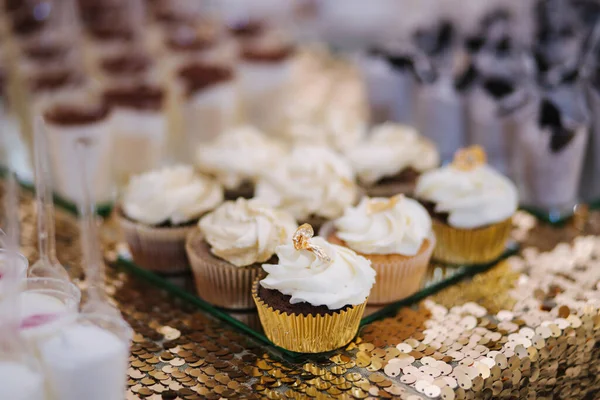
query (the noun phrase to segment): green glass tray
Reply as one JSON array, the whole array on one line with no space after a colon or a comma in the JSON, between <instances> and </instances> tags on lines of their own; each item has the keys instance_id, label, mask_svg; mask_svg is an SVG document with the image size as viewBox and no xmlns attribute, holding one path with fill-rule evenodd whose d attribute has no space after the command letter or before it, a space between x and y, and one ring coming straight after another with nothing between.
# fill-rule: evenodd
<instances>
[{"instance_id":1,"label":"green glass tray","mask_svg":"<svg viewBox=\"0 0 600 400\"><path fill-rule=\"evenodd\" d=\"M292 362L299 362L308 358L317 359L327 357L329 353L315 354L306 354L289 351L278 347L271 343L262 330L256 311L235 311L218 308L206 302L196 294L191 273L175 276L162 276L141 268L129 259L120 256L116 263L116 267L143 279L155 285L224 321L243 332L256 339L272 346L273 354ZM518 244L510 242L507 246L505 251L499 259L491 263L474 266L459 266L445 265L435 262L431 264L420 291L409 297L397 302L385 306L367 307L361 322L361 327L382 318L393 315L402 307L410 305L442 289L490 268L518 251Z\"/></svg>"}]
</instances>

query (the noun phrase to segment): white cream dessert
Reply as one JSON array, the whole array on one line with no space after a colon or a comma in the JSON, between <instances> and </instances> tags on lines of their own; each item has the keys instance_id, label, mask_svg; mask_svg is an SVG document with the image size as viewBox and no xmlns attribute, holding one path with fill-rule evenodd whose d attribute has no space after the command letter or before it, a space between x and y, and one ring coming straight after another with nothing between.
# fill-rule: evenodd
<instances>
[{"instance_id":1,"label":"white cream dessert","mask_svg":"<svg viewBox=\"0 0 600 400\"><path fill-rule=\"evenodd\" d=\"M326 147L314 146L297 146L289 156L281 160L277 167L265 174L258 182L256 192L256 197L275 207L288 211L298 220L303 220L315 216L332 219L341 215L346 207L354 203L357 199L357 187L354 181L354 175L350 166L345 159Z\"/></svg>"},{"instance_id":2,"label":"white cream dessert","mask_svg":"<svg viewBox=\"0 0 600 400\"><path fill-rule=\"evenodd\" d=\"M23 292L20 296L20 334L26 340L28 344L37 348L40 342L46 338L51 337L62 330L67 325L73 321L76 317L77 310L70 309L67 304L60 300L59 298L41 293L33 293Z\"/></svg>"},{"instance_id":3,"label":"white cream dessert","mask_svg":"<svg viewBox=\"0 0 600 400\"><path fill-rule=\"evenodd\" d=\"M77 142L83 139L92 143L89 147L89 164L87 169L88 179L92 183L93 197L100 204L112 202L115 190L112 172L112 161L113 143L109 125L109 110L104 106L82 106L71 101L58 100L55 104L48 105L44 114L46 125L53 182L57 194L70 201L77 203L81 201L83 195L80 180L80 161L75 148Z\"/></svg>"},{"instance_id":4,"label":"white cream dessert","mask_svg":"<svg viewBox=\"0 0 600 400\"><path fill-rule=\"evenodd\" d=\"M352 249L363 254L398 254L412 257L418 253L425 240L432 236L432 222L427 210L415 200L400 195L392 199L364 197L358 206L347 208L343 216L334 221L334 225L336 230L335 235L342 240Z\"/></svg>"},{"instance_id":5,"label":"white cream dessert","mask_svg":"<svg viewBox=\"0 0 600 400\"><path fill-rule=\"evenodd\" d=\"M110 124L114 147L113 162L117 183L126 184L130 176L159 167L164 160L166 153L168 126L166 110L166 94L161 87L148 85L135 85L131 86L113 87L104 92L105 101L111 106L112 110Z\"/></svg>"},{"instance_id":6,"label":"white cream dessert","mask_svg":"<svg viewBox=\"0 0 600 400\"><path fill-rule=\"evenodd\" d=\"M14 400L47 400L44 390L44 375L39 371L35 371L25 364L12 361L0 361L0 398Z\"/></svg>"},{"instance_id":7,"label":"white cream dessert","mask_svg":"<svg viewBox=\"0 0 600 400\"><path fill-rule=\"evenodd\" d=\"M240 59L237 67L242 103L242 109L246 119L252 124L268 132L276 130L283 119L282 108L282 102L285 91L290 82L292 74L292 64L295 51L294 47L284 39L281 32L267 31L254 37L243 39L240 44Z\"/></svg>"},{"instance_id":8,"label":"white cream dessert","mask_svg":"<svg viewBox=\"0 0 600 400\"><path fill-rule=\"evenodd\" d=\"M504 221L514 214L518 205L518 195L515 185L507 178L497 172L483 162L472 164L472 160L465 160L470 164L465 166L456 161L444 167L425 173L419 178L415 192L415 197L434 204L434 213L447 214L447 222L451 227L466 229L476 228Z\"/></svg>"},{"instance_id":9,"label":"white cream dessert","mask_svg":"<svg viewBox=\"0 0 600 400\"><path fill-rule=\"evenodd\" d=\"M126 343L110 331L91 325L73 324L63 329L39 345L39 353L46 372L53 398L64 400L122 400L126 389L126 385L129 350Z\"/></svg>"},{"instance_id":10,"label":"white cream dessert","mask_svg":"<svg viewBox=\"0 0 600 400\"><path fill-rule=\"evenodd\" d=\"M215 138L222 132L231 129L236 121L238 108L238 92L236 87L235 74L228 66L210 64L203 62L193 62L183 66L178 70L177 75L179 82L176 95L179 99L180 104L177 108L179 113L175 118L180 120L181 127L176 128L181 131L182 138L179 150L180 158L189 162L193 162L195 150L202 144Z\"/></svg>"},{"instance_id":11,"label":"white cream dessert","mask_svg":"<svg viewBox=\"0 0 600 400\"><path fill-rule=\"evenodd\" d=\"M215 177L226 189L234 190L245 183L253 183L268 170L276 166L278 161L285 156L285 151L282 145L270 138L265 136L262 132L251 126L241 126L224 133L211 142L200 146L197 151L197 166L200 171Z\"/></svg>"},{"instance_id":12,"label":"white cream dessert","mask_svg":"<svg viewBox=\"0 0 600 400\"><path fill-rule=\"evenodd\" d=\"M375 272L371 267L368 260L358 255L350 249L328 243L323 237L311 237L309 245L318 248L318 252L310 249L299 249L293 243L277 247L278 265L264 264L263 268L269 275L259 282L263 288L276 290L285 295L290 296L290 304L307 303L313 306L325 306L330 310L336 310L348 305L358 305L365 302L375 281Z\"/></svg>"},{"instance_id":13,"label":"white cream dessert","mask_svg":"<svg viewBox=\"0 0 600 400\"><path fill-rule=\"evenodd\" d=\"M173 225L179 225L187 223L196 219L206 212L213 209L223 201L223 188L215 181L195 173L192 167L180 165L180 166L167 167L132 177L123 197L122 210L126 217L134 221L149 225L160 225L166 223Z\"/></svg>"},{"instance_id":14,"label":"white cream dessert","mask_svg":"<svg viewBox=\"0 0 600 400\"><path fill-rule=\"evenodd\" d=\"M420 136L416 129L408 126L392 123L384 123L373 128L370 134L362 141L358 143L352 148L346 154L360 181L367 185L372 185L384 178L389 178L399 175L403 170L411 169L419 173L436 168L440 162L440 156L434 144L426 138Z\"/></svg>"},{"instance_id":15,"label":"white cream dessert","mask_svg":"<svg viewBox=\"0 0 600 400\"><path fill-rule=\"evenodd\" d=\"M239 200L226 202L215 210L202 218L198 224L203 237L210 246L210 250L212 254L225 260L238 267L242 267L267 261L275 254L276 247L290 240L297 227L296 223L292 216L284 211L274 209L256 199L248 200L239 197Z\"/></svg>"}]
</instances>

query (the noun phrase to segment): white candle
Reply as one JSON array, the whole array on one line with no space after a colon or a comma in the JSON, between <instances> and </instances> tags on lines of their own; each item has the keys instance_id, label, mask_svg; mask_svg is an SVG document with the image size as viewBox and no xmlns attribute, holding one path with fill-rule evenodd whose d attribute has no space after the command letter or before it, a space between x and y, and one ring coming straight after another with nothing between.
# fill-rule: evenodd
<instances>
[{"instance_id":1,"label":"white candle","mask_svg":"<svg viewBox=\"0 0 600 400\"><path fill-rule=\"evenodd\" d=\"M40 344L39 351L50 387L51 399L62 400L122 400L125 396L126 380L129 354L127 345L114 334L97 326L74 324L64 329Z\"/></svg>"}]
</instances>

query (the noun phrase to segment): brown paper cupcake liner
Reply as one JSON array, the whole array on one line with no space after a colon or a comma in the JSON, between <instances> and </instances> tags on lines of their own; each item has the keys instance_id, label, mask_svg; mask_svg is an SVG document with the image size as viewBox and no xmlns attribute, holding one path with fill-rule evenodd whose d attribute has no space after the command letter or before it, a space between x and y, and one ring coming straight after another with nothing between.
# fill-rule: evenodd
<instances>
[{"instance_id":1,"label":"brown paper cupcake liner","mask_svg":"<svg viewBox=\"0 0 600 400\"><path fill-rule=\"evenodd\" d=\"M486 227L475 229L460 229L452 227L433 218L433 229L437 238L437 244L433 256L435 260L447 263L458 264L480 264L490 262L496 259L503 253L512 228L512 218Z\"/></svg>"},{"instance_id":2,"label":"brown paper cupcake liner","mask_svg":"<svg viewBox=\"0 0 600 400\"><path fill-rule=\"evenodd\" d=\"M368 304L373 305L389 304L407 298L420 290L423 279L426 274L432 254L436 244L436 238L432 235L424 244L415 256L406 256L398 254L381 255L377 254L372 255L356 252L371 261L371 266L376 272L376 281L369 295ZM327 224L321 232L322 237L326 237L329 242L346 247L348 247L344 242L335 235L335 231L332 224ZM323 236L324 232L327 236Z\"/></svg>"},{"instance_id":3,"label":"brown paper cupcake liner","mask_svg":"<svg viewBox=\"0 0 600 400\"><path fill-rule=\"evenodd\" d=\"M305 353L319 353L334 350L348 344L356 334L367 302L325 315L308 315L283 313L274 309L263 301L258 295L259 280L257 278L252 289L252 295L256 304L260 320L266 335L274 344L290 351Z\"/></svg>"},{"instance_id":4,"label":"brown paper cupcake liner","mask_svg":"<svg viewBox=\"0 0 600 400\"><path fill-rule=\"evenodd\" d=\"M251 293L253 282L264 275L260 264L243 267L237 267L228 262L213 255L208 244L200 238L201 232L197 229L188 236L186 244L186 250L190 261L198 296L217 307L240 310L255 308Z\"/></svg>"},{"instance_id":5,"label":"brown paper cupcake liner","mask_svg":"<svg viewBox=\"0 0 600 400\"><path fill-rule=\"evenodd\" d=\"M153 227L132 221L118 214L117 218L131 252L134 262L141 267L154 272L169 274L180 273L189 270L189 265L185 250L185 241L188 234L196 228L195 225L179 227Z\"/></svg>"}]
</instances>

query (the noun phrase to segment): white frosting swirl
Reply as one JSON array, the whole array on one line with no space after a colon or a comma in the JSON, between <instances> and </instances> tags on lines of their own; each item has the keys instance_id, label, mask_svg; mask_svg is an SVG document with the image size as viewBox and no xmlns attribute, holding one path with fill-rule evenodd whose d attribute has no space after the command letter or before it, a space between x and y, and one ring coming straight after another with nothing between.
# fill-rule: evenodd
<instances>
[{"instance_id":1,"label":"white frosting swirl","mask_svg":"<svg viewBox=\"0 0 600 400\"><path fill-rule=\"evenodd\" d=\"M415 129L406 125L391 123L386 123L375 127L367 138L345 153L361 181L366 184L372 184L385 177L390 177L398 174L403 170L410 167L419 172L423 172L437 167L440 162L439 153L434 144L425 138L419 135Z\"/></svg>"},{"instance_id":2,"label":"white frosting swirl","mask_svg":"<svg viewBox=\"0 0 600 400\"><path fill-rule=\"evenodd\" d=\"M240 186L244 180L254 181L266 171L275 165L277 161L285 155L285 151L282 145L267 137L263 133L251 126L241 126L217 137L212 143L204 144L197 149L197 165L200 171L214 176L228 189L234 189Z\"/></svg>"},{"instance_id":3,"label":"white frosting swirl","mask_svg":"<svg viewBox=\"0 0 600 400\"><path fill-rule=\"evenodd\" d=\"M274 254L277 246L290 241L297 227L296 223L292 216L284 211L272 209L255 199L249 200L239 198L235 201L226 202L200 220L199 226L204 238L211 247L212 253L238 267L242 267L269 260Z\"/></svg>"},{"instance_id":4,"label":"white frosting swirl","mask_svg":"<svg viewBox=\"0 0 600 400\"><path fill-rule=\"evenodd\" d=\"M123 197L123 211L128 218L149 225L157 225L167 222L175 225L185 223L194 220L206 212L213 209L223 201L223 189L216 181L196 174L192 167L183 165L163 168L132 177Z\"/></svg>"},{"instance_id":5,"label":"white frosting swirl","mask_svg":"<svg viewBox=\"0 0 600 400\"><path fill-rule=\"evenodd\" d=\"M416 197L435 203L435 212L449 213L448 224L457 228L471 229L503 221L514 214L518 205L518 197L516 187L510 180L486 165L480 165L471 170L461 170L451 164L442 168L425 173L419 178L415 192Z\"/></svg>"},{"instance_id":6,"label":"white frosting swirl","mask_svg":"<svg viewBox=\"0 0 600 400\"><path fill-rule=\"evenodd\" d=\"M314 306L326 306L331 310L339 309L347 305L358 305L365 302L375 281L375 272L370 265L370 261L347 248L331 244L319 236L310 239L311 244L321 247L332 260L329 262L324 261L308 250L296 250L293 244L279 246L276 253L279 259L278 265L264 264L263 268L269 275L259 283L265 288L277 290L285 295L291 296L290 303L294 304L302 302L307 302Z\"/></svg>"},{"instance_id":7,"label":"white frosting swirl","mask_svg":"<svg viewBox=\"0 0 600 400\"><path fill-rule=\"evenodd\" d=\"M431 235L431 220L426 209L414 200L400 196L392 199L378 198L364 198L357 207L346 209L344 216L335 221L336 233L337 237L344 241L351 249L364 254L399 254L409 256L413 256L417 254L425 239ZM382 210L377 210L376 206L382 206Z\"/></svg>"},{"instance_id":8,"label":"white frosting swirl","mask_svg":"<svg viewBox=\"0 0 600 400\"><path fill-rule=\"evenodd\" d=\"M272 206L287 210L298 220L303 220L312 215L320 216L331 219L340 216L345 208L355 201L357 194L357 188L352 170L347 161L331 150L325 147L311 146L300 146L295 148L287 158L281 160L280 164L262 177L257 183L256 196Z\"/></svg>"}]
</instances>

